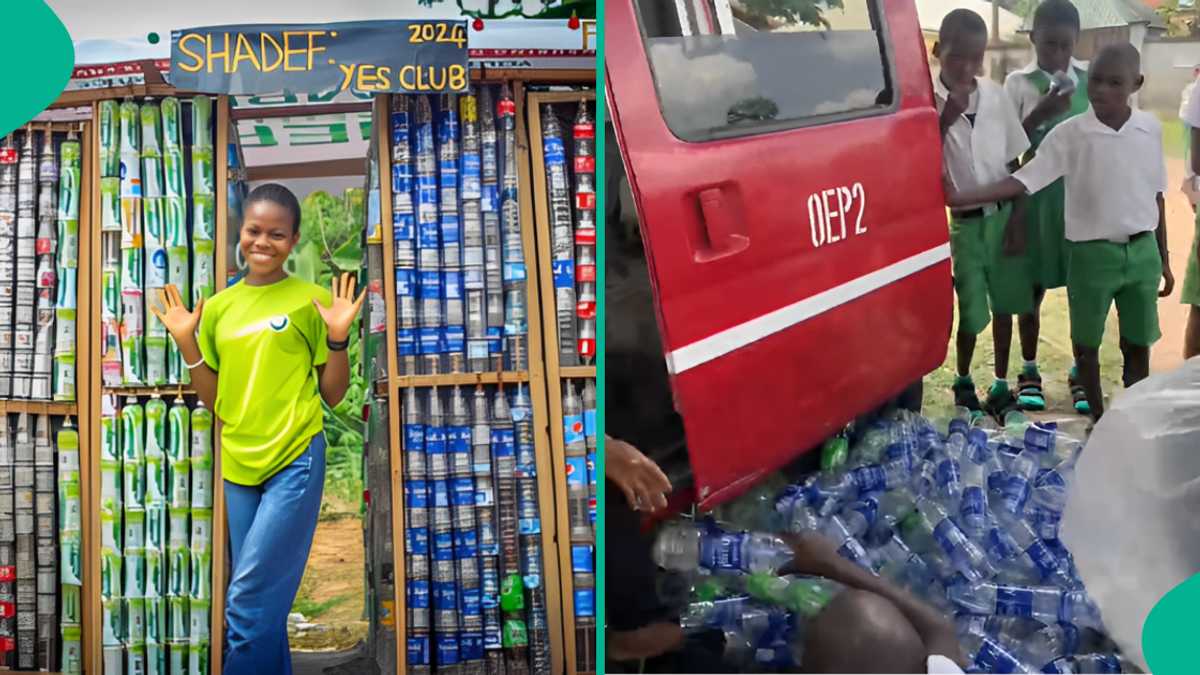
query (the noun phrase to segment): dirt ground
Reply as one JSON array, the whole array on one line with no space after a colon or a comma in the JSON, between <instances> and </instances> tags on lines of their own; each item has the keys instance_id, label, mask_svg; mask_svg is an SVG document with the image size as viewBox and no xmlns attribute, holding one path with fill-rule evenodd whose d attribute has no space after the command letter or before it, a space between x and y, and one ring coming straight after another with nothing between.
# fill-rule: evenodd
<instances>
[{"instance_id":1,"label":"dirt ground","mask_svg":"<svg viewBox=\"0 0 1200 675\"><path fill-rule=\"evenodd\" d=\"M1194 244L1194 215L1187 199L1178 188L1183 182L1185 173L1183 159L1168 159L1169 184L1171 189L1166 198L1169 245L1171 253L1171 266L1176 279L1175 291L1171 297L1160 302L1159 309L1163 339L1152 349L1152 371L1159 372L1170 370L1183 364L1183 341L1189 309L1178 302L1187 266L1187 260Z\"/></svg>"},{"instance_id":2,"label":"dirt ground","mask_svg":"<svg viewBox=\"0 0 1200 675\"><path fill-rule=\"evenodd\" d=\"M308 630L302 635L293 636L290 640L293 651L343 649L351 647L366 636L368 624L364 618L364 555L362 533L362 522L357 516L319 521L300 591L294 611L312 610L304 615L307 622L320 625L323 629Z\"/></svg>"}]
</instances>

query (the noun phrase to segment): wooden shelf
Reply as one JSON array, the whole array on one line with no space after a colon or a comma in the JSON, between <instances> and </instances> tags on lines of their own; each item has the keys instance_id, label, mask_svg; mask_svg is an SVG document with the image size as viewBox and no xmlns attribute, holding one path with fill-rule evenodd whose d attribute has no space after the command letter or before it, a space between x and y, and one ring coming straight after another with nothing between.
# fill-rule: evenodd
<instances>
[{"instance_id":1,"label":"wooden shelf","mask_svg":"<svg viewBox=\"0 0 1200 675\"><path fill-rule=\"evenodd\" d=\"M559 369L559 376L563 379L595 379L597 376L597 369L595 365L589 366L564 366Z\"/></svg>"},{"instance_id":2,"label":"wooden shelf","mask_svg":"<svg viewBox=\"0 0 1200 675\"><path fill-rule=\"evenodd\" d=\"M179 385L164 385L162 386L140 386L118 387L104 387L101 391L102 394L112 394L120 396L131 396L138 397L151 396L157 393L162 397L172 397L180 393L186 396L196 394L195 390L186 385L181 388Z\"/></svg>"},{"instance_id":3,"label":"wooden shelf","mask_svg":"<svg viewBox=\"0 0 1200 675\"><path fill-rule=\"evenodd\" d=\"M52 415L78 415L78 405L74 402L42 401L38 400L0 400L0 414L15 413L45 414Z\"/></svg>"},{"instance_id":4,"label":"wooden shelf","mask_svg":"<svg viewBox=\"0 0 1200 675\"><path fill-rule=\"evenodd\" d=\"M528 371L503 371L505 372L471 373L456 373L433 375L419 375L397 376L392 378L396 386L404 388L417 387L485 385L526 383L531 380Z\"/></svg>"}]
</instances>

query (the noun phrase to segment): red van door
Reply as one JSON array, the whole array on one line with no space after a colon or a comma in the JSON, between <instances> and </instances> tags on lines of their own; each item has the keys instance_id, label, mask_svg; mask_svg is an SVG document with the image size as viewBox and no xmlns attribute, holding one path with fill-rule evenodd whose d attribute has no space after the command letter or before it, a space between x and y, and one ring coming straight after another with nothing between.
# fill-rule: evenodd
<instances>
[{"instance_id":1,"label":"red van door","mask_svg":"<svg viewBox=\"0 0 1200 675\"><path fill-rule=\"evenodd\" d=\"M683 419L698 503L707 508L733 497L939 366L945 357L952 318L952 287L938 125L923 39L912 0L848 0L816 17L783 8L781 16L753 15L750 2L733 9L727 0L609 0L606 4L606 87L617 139L636 204L676 406Z\"/></svg>"}]
</instances>

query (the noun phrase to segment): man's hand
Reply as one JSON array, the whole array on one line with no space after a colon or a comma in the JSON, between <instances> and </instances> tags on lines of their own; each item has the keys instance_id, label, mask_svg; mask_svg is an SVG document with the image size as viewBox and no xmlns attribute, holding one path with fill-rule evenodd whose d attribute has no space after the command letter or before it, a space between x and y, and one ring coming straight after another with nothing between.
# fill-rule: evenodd
<instances>
[{"instance_id":1,"label":"man's hand","mask_svg":"<svg viewBox=\"0 0 1200 675\"><path fill-rule=\"evenodd\" d=\"M948 175L943 174L942 179L944 192L946 199L946 205L951 208L957 208L960 202L959 193L954 183Z\"/></svg>"},{"instance_id":2,"label":"man's hand","mask_svg":"<svg viewBox=\"0 0 1200 675\"><path fill-rule=\"evenodd\" d=\"M782 572L831 577L831 569L838 564L840 557L834 544L827 538L815 532L804 532L799 534L784 533L779 535L791 548L793 553L792 563Z\"/></svg>"},{"instance_id":3,"label":"man's hand","mask_svg":"<svg viewBox=\"0 0 1200 675\"><path fill-rule=\"evenodd\" d=\"M667 496L673 489L668 478L656 464L631 444L605 435L605 467L606 477L614 482L623 492L632 510L647 510L652 512L667 506Z\"/></svg>"},{"instance_id":4,"label":"man's hand","mask_svg":"<svg viewBox=\"0 0 1200 675\"><path fill-rule=\"evenodd\" d=\"M1159 294L1159 298L1165 298L1170 296L1173 291L1175 284L1175 279L1169 265L1168 261L1164 259L1163 262L1163 271L1162 275L1163 279L1163 287Z\"/></svg>"},{"instance_id":5,"label":"man's hand","mask_svg":"<svg viewBox=\"0 0 1200 675\"><path fill-rule=\"evenodd\" d=\"M685 637L682 628L677 624L661 622L652 624L630 631L606 631L607 657L615 661L636 661L656 657L678 650L683 646Z\"/></svg>"},{"instance_id":6,"label":"man's hand","mask_svg":"<svg viewBox=\"0 0 1200 675\"><path fill-rule=\"evenodd\" d=\"M1023 215L1023 209L1018 206L1013 208L1005 229L1003 243L1003 254L1007 257L1014 257L1022 255L1026 252L1026 227Z\"/></svg>"},{"instance_id":7,"label":"man's hand","mask_svg":"<svg viewBox=\"0 0 1200 675\"><path fill-rule=\"evenodd\" d=\"M1056 93L1052 92L1044 96L1035 107L1031 114L1039 123L1056 118L1066 113L1069 109L1073 92L1069 93Z\"/></svg>"},{"instance_id":8,"label":"man's hand","mask_svg":"<svg viewBox=\"0 0 1200 675\"><path fill-rule=\"evenodd\" d=\"M946 100L940 118L941 131L943 135L959 120L969 107L970 92L969 84L951 90Z\"/></svg>"}]
</instances>

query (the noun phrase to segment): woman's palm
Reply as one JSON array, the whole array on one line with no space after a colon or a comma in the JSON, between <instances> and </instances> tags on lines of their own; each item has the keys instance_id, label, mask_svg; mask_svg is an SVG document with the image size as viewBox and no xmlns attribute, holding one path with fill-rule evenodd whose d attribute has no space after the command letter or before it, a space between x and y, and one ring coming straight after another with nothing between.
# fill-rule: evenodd
<instances>
[{"instance_id":1,"label":"woman's palm","mask_svg":"<svg viewBox=\"0 0 1200 675\"><path fill-rule=\"evenodd\" d=\"M194 310L188 310L184 304L178 288L172 284L158 291L159 304L150 306L152 312L175 339L177 343L186 338L194 335L201 320L203 300L198 301Z\"/></svg>"},{"instance_id":2,"label":"woman's palm","mask_svg":"<svg viewBox=\"0 0 1200 675\"><path fill-rule=\"evenodd\" d=\"M328 307L322 306L316 299L313 302L327 326L328 332L334 339L343 340L348 336L350 328L359 312L365 297L365 292L360 294L355 300L355 278L346 272L339 277L335 277L331 282L332 304Z\"/></svg>"}]
</instances>

